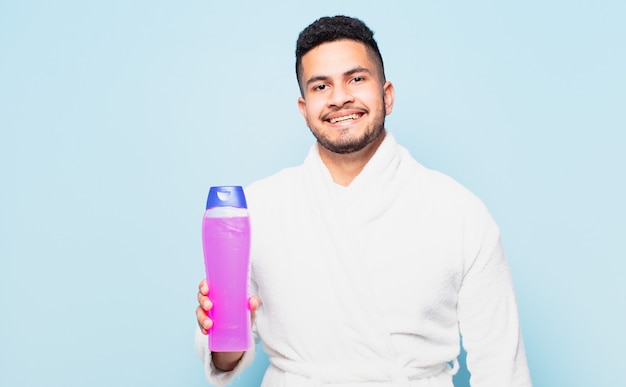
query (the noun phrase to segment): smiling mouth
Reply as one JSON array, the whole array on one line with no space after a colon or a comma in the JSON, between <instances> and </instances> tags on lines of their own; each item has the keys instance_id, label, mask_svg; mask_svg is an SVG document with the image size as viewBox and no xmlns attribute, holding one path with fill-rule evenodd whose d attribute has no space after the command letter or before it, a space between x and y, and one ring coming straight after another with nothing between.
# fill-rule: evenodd
<instances>
[{"instance_id":1,"label":"smiling mouth","mask_svg":"<svg viewBox=\"0 0 626 387\"><path fill-rule=\"evenodd\" d=\"M347 115L338 117L329 118L331 119L327 120L332 124L354 120L358 119L362 115L355 113Z\"/></svg>"}]
</instances>

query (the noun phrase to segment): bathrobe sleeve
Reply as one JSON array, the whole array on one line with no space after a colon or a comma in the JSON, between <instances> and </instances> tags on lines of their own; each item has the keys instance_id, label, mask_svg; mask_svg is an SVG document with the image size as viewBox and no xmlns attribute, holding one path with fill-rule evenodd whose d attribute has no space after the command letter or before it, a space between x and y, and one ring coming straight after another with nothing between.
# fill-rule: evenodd
<instances>
[{"instance_id":1,"label":"bathrobe sleeve","mask_svg":"<svg viewBox=\"0 0 626 387\"><path fill-rule=\"evenodd\" d=\"M216 369L213 363L211 351L208 349L207 336L202 334L198 326L195 333L195 349L203 364L206 377L210 384L217 387L221 387L225 386L233 380L237 376L253 363L256 350L254 345L247 351L245 353L243 357L237 365L232 371L226 372Z\"/></svg>"},{"instance_id":2,"label":"bathrobe sleeve","mask_svg":"<svg viewBox=\"0 0 626 387\"><path fill-rule=\"evenodd\" d=\"M459 325L463 340L463 345L467 352L467 363L471 376L470 382L473 387L532 386L528 369L519 321L511 274L503 251L498 228L485 209L477 224L473 224L473 230L467 242L466 268L458 298L458 311Z\"/></svg>"}]
</instances>

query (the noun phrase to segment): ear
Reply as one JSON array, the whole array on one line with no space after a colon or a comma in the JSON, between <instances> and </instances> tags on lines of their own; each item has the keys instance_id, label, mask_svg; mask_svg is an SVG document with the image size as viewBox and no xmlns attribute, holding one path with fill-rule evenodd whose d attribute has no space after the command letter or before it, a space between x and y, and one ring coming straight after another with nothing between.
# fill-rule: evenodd
<instances>
[{"instance_id":1,"label":"ear","mask_svg":"<svg viewBox=\"0 0 626 387\"><path fill-rule=\"evenodd\" d=\"M302 96L298 98L298 107L308 126L308 121L306 109L306 102L305 100Z\"/></svg>"},{"instance_id":2,"label":"ear","mask_svg":"<svg viewBox=\"0 0 626 387\"><path fill-rule=\"evenodd\" d=\"M383 85L383 94L385 109L385 115L390 115L392 111L394 102L395 95L395 91L392 83L388 81Z\"/></svg>"}]
</instances>

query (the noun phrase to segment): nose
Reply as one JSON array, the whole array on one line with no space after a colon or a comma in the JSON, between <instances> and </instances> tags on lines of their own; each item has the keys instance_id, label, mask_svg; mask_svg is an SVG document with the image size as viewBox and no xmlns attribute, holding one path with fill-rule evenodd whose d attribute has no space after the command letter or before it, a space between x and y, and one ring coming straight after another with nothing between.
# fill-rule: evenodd
<instances>
[{"instance_id":1,"label":"nose","mask_svg":"<svg viewBox=\"0 0 626 387\"><path fill-rule=\"evenodd\" d=\"M333 87L327 101L329 107L341 107L348 103L354 102L354 98L348 86L342 84L338 84Z\"/></svg>"}]
</instances>

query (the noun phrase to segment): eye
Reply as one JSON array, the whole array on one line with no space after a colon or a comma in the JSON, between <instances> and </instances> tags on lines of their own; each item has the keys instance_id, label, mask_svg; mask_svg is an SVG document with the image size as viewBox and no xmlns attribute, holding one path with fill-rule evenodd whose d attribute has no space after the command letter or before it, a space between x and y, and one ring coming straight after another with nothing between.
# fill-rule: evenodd
<instances>
[{"instance_id":1,"label":"eye","mask_svg":"<svg viewBox=\"0 0 626 387\"><path fill-rule=\"evenodd\" d=\"M320 91L325 90L328 86L325 84L319 84L321 85L314 86L313 89L315 91Z\"/></svg>"},{"instance_id":2,"label":"eye","mask_svg":"<svg viewBox=\"0 0 626 387\"><path fill-rule=\"evenodd\" d=\"M354 83L358 83L361 82L365 80L365 78L361 76L357 76L352 79L353 84Z\"/></svg>"}]
</instances>

